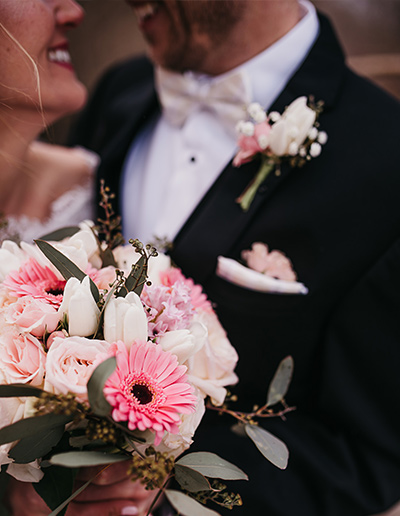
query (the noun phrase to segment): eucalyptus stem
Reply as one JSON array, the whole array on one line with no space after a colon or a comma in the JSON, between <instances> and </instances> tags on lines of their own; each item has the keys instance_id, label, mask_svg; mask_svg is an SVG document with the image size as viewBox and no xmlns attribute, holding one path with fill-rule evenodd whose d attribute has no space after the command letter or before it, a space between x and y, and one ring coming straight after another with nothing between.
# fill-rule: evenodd
<instances>
[{"instance_id":1,"label":"eucalyptus stem","mask_svg":"<svg viewBox=\"0 0 400 516\"><path fill-rule=\"evenodd\" d=\"M264 156L260 168L255 176L240 196L235 200L241 207L244 212L247 212L250 207L253 200L256 194L258 189L262 183L267 177L273 169L274 169L275 165L274 161L269 158Z\"/></svg>"}]
</instances>

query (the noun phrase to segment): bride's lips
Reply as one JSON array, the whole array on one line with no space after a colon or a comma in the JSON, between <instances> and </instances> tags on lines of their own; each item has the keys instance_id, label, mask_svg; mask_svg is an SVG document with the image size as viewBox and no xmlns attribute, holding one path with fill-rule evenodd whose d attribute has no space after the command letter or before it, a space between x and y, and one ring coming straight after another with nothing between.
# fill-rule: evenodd
<instances>
[{"instance_id":1,"label":"bride's lips","mask_svg":"<svg viewBox=\"0 0 400 516\"><path fill-rule=\"evenodd\" d=\"M50 48L49 48L47 52L48 60L51 62L64 67L72 71L74 70L73 66L71 62L71 57L69 51L69 47L68 43L63 43Z\"/></svg>"}]
</instances>

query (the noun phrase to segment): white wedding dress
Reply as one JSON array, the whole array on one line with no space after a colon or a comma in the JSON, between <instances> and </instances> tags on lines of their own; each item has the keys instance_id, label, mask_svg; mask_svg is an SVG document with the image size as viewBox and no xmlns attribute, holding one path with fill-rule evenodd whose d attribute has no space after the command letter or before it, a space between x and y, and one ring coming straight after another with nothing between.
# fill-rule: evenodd
<instances>
[{"instance_id":1,"label":"white wedding dress","mask_svg":"<svg viewBox=\"0 0 400 516\"><path fill-rule=\"evenodd\" d=\"M93 167L92 172L85 183L74 187L59 197L52 203L51 212L48 218L44 221L26 216L10 216L2 222L0 229L0 243L6 239L18 242L22 240L30 243L34 240L63 227L76 225L86 219L94 220L95 213L94 196L95 167Z\"/></svg>"}]
</instances>

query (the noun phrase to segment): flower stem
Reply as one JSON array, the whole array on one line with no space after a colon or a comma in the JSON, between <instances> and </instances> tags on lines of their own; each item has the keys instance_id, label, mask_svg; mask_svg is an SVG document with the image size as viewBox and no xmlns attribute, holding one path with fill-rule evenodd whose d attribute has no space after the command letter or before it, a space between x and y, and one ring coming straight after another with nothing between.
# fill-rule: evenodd
<instances>
[{"instance_id":1,"label":"flower stem","mask_svg":"<svg viewBox=\"0 0 400 516\"><path fill-rule=\"evenodd\" d=\"M241 207L244 212L247 212L250 207L259 187L269 174L274 168L275 164L271 159L264 157L260 168L255 176L240 196L235 200Z\"/></svg>"}]
</instances>

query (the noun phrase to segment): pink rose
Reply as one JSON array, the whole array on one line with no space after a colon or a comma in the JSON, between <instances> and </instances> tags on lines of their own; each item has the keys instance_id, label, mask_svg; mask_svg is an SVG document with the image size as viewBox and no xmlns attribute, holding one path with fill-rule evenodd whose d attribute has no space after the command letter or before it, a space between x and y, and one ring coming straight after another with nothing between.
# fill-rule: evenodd
<instances>
[{"instance_id":1,"label":"pink rose","mask_svg":"<svg viewBox=\"0 0 400 516\"><path fill-rule=\"evenodd\" d=\"M75 393L78 399L83 401L87 400L87 383L97 364L96 360L99 354L103 353L107 353L110 344L105 341L76 336L67 338L55 337L47 354L45 389L51 392L66 394L69 392Z\"/></svg>"},{"instance_id":2,"label":"pink rose","mask_svg":"<svg viewBox=\"0 0 400 516\"><path fill-rule=\"evenodd\" d=\"M21 334L15 326L9 326L0 336L0 367L4 373L8 383L29 383L39 387L42 383L45 370L45 366L46 356L39 340L29 333Z\"/></svg>"},{"instance_id":3,"label":"pink rose","mask_svg":"<svg viewBox=\"0 0 400 516\"><path fill-rule=\"evenodd\" d=\"M266 121L255 125L253 135L249 136L250 135L241 134L238 140L239 151L236 155L233 161L233 165L237 167L249 161L258 153L264 153L268 146L269 134L271 127Z\"/></svg>"},{"instance_id":4,"label":"pink rose","mask_svg":"<svg viewBox=\"0 0 400 516\"><path fill-rule=\"evenodd\" d=\"M24 296L8 307L5 317L5 321L10 324L16 324L21 328L37 337L43 337L45 332L52 332L56 329L60 317L55 307L42 301L29 296Z\"/></svg>"}]
</instances>

